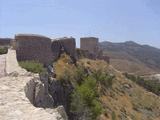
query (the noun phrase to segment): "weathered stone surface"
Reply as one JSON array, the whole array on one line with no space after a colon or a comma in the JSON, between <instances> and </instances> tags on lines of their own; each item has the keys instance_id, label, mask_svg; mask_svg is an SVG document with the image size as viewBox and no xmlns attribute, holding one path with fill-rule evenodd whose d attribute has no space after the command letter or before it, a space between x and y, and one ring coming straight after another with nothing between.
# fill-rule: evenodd
<instances>
[{"instance_id":1,"label":"weathered stone surface","mask_svg":"<svg viewBox=\"0 0 160 120\"><path fill-rule=\"evenodd\" d=\"M90 59L98 59L106 61L108 63L110 62L110 58L108 56L104 55L103 54L102 48L101 50L99 47L99 42L98 38L92 37L85 37L80 39L80 42L81 46L80 44L81 52L83 52L84 56Z\"/></svg>"},{"instance_id":2,"label":"weathered stone surface","mask_svg":"<svg viewBox=\"0 0 160 120\"><path fill-rule=\"evenodd\" d=\"M52 42L51 48L53 53L54 58L55 62L60 56L62 47L61 46L60 42L56 40Z\"/></svg>"},{"instance_id":3,"label":"weathered stone surface","mask_svg":"<svg viewBox=\"0 0 160 120\"><path fill-rule=\"evenodd\" d=\"M76 52L75 48L76 50L76 45L75 38L71 38L73 37L69 38L66 37L62 38L54 39L52 43L52 50L54 57L55 61L56 60L59 58L60 54L64 52L68 54L72 59L72 60L76 60Z\"/></svg>"},{"instance_id":4,"label":"weathered stone surface","mask_svg":"<svg viewBox=\"0 0 160 120\"><path fill-rule=\"evenodd\" d=\"M54 105L56 106L63 105L65 109L65 110L69 110L70 108L70 104L69 106L70 100L70 94L71 94L73 90L73 86L69 83L67 83L67 84L63 86L59 80L53 79L51 81L50 79L49 92L50 94L54 100ZM67 113L69 112L67 111L66 111Z\"/></svg>"},{"instance_id":5,"label":"weathered stone surface","mask_svg":"<svg viewBox=\"0 0 160 120\"><path fill-rule=\"evenodd\" d=\"M43 36L37 35L20 34L15 36L16 46L17 59L20 61L29 60L33 60L38 61L42 63L47 64L51 62L53 58L51 57L53 57L51 49L51 39Z\"/></svg>"},{"instance_id":6,"label":"weathered stone surface","mask_svg":"<svg viewBox=\"0 0 160 120\"><path fill-rule=\"evenodd\" d=\"M6 69L5 67L6 71L6 75L7 74L12 76L16 74L18 75L16 76L21 75L31 74L25 71L27 70L22 69L18 64L16 57L16 51L14 50L8 50L8 52L6 56L6 67L5 65Z\"/></svg>"},{"instance_id":7,"label":"weathered stone surface","mask_svg":"<svg viewBox=\"0 0 160 120\"><path fill-rule=\"evenodd\" d=\"M11 44L12 39L10 38L0 38L0 46L10 46Z\"/></svg>"},{"instance_id":8,"label":"weathered stone surface","mask_svg":"<svg viewBox=\"0 0 160 120\"><path fill-rule=\"evenodd\" d=\"M98 51L98 38L92 37L83 37L85 38L80 38L80 48L83 50L87 50L91 53L96 54Z\"/></svg>"},{"instance_id":9,"label":"weathered stone surface","mask_svg":"<svg viewBox=\"0 0 160 120\"><path fill-rule=\"evenodd\" d=\"M24 88L26 84L27 83L32 81L30 80L33 80L39 76L35 75L34 75L27 72L19 67L17 62L16 59L15 51L10 49L6 57L6 65L8 66L13 65L12 67L8 67L6 70L7 74L8 73L10 74L6 76L1 78L0 79L1 84L0 85L0 120L67 120L62 117L57 110L58 109L49 109L37 108L33 106L25 95ZM31 85L30 88L32 88Z\"/></svg>"},{"instance_id":10,"label":"weathered stone surface","mask_svg":"<svg viewBox=\"0 0 160 120\"><path fill-rule=\"evenodd\" d=\"M62 117L63 118L66 120L68 119L68 117L63 106L58 106L56 109L58 112Z\"/></svg>"},{"instance_id":11,"label":"weathered stone surface","mask_svg":"<svg viewBox=\"0 0 160 120\"><path fill-rule=\"evenodd\" d=\"M41 79L34 77L36 78L34 78L28 82L26 86L25 85L25 90L26 96L34 106L39 107L48 108L52 108L54 103L54 102L51 96L49 94L47 89L46 91L45 85L39 80Z\"/></svg>"}]
</instances>

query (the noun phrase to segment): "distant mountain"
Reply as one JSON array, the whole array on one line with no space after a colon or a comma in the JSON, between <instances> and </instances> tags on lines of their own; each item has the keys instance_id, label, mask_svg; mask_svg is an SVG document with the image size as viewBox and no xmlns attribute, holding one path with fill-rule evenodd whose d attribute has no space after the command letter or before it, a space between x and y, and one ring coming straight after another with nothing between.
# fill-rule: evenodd
<instances>
[{"instance_id":1,"label":"distant mountain","mask_svg":"<svg viewBox=\"0 0 160 120\"><path fill-rule=\"evenodd\" d=\"M104 50L104 53L111 57L111 64L116 68L121 71L126 72L140 74L138 75L149 74L160 73L160 49L147 45L141 45L132 41L126 41L128 42L121 43L103 42L100 43L100 47Z\"/></svg>"}]
</instances>

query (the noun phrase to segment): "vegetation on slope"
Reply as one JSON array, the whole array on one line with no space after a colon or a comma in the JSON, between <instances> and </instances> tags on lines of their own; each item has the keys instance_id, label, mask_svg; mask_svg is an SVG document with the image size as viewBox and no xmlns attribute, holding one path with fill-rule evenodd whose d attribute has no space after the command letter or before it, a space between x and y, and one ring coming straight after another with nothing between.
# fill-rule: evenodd
<instances>
[{"instance_id":1,"label":"vegetation on slope","mask_svg":"<svg viewBox=\"0 0 160 120\"><path fill-rule=\"evenodd\" d=\"M8 48L6 47L0 47L0 55L5 54L7 54L8 50Z\"/></svg>"},{"instance_id":2,"label":"vegetation on slope","mask_svg":"<svg viewBox=\"0 0 160 120\"><path fill-rule=\"evenodd\" d=\"M45 67L44 69L43 64L40 63L35 61L22 61L18 63L20 64L19 65L23 68L30 72L37 73L41 73L45 71Z\"/></svg>"},{"instance_id":3,"label":"vegetation on slope","mask_svg":"<svg viewBox=\"0 0 160 120\"><path fill-rule=\"evenodd\" d=\"M68 83L65 81L69 81L73 84L74 88L74 89L71 95L71 100L70 107L71 105L70 111L71 113L74 117L74 119L81 120L79 119L92 120L97 119L103 112L103 108L102 104L100 100L100 97L103 93L104 88L111 87L113 82L114 76L111 75L104 71L105 67L100 65L102 67L98 67L98 63L101 63L89 60L86 59L77 63L77 66L71 65L69 64L71 63L69 57L64 54L65 55L62 55L59 61L58 61L56 65L57 79L61 80L62 84ZM95 63L94 65L92 64Z\"/></svg>"},{"instance_id":4,"label":"vegetation on slope","mask_svg":"<svg viewBox=\"0 0 160 120\"><path fill-rule=\"evenodd\" d=\"M70 58L64 55L55 63L56 75L57 73L57 79L60 80L64 87L69 85L66 83L72 83L73 87L74 88L70 97L70 108L69 110L72 115L72 118L79 120L85 119L86 120L94 119L107 120L160 120L160 97L156 96L156 95L146 91L146 90L139 86L134 82L129 80L123 75L111 66L109 66L106 62L98 60L81 59L77 61L77 66L71 64Z\"/></svg>"}]
</instances>

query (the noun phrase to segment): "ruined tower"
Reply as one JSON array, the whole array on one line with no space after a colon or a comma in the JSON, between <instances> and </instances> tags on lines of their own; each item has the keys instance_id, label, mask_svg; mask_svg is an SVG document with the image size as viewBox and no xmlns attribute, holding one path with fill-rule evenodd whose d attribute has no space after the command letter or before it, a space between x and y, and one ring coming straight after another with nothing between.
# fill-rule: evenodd
<instances>
[{"instance_id":1,"label":"ruined tower","mask_svg":"<svg viewBox=\"0 0 160 120\"><path fill-rule=\"evenodd\" d=\"M98 51L98 47L99 39L95 37L83 37L85 38L80 38L80 47L82 50L86 50L91 53L96 54Z\"/></svg>"},{"instance_id":2,"label":"ruined tower","mask_svg":"<svg viewBox=\"0 0 160 120\"><path fill-rule=\"evenodd\" d=\"M17 59L20 61L33 60L38 61L42 63L47 64L51 62L52 60L51 42L51 39L44 36L32 34L19 34L15 36L16 46Z\"/></svg>"},{"instance_id":3,"label":"ruined tower","mask_svg":"<svg viewBox=\"0 0 160 120\"><path fill-rule=\"evenodd\" d=\"M72 59L76 59L76 53L75 48L76 50L76 45L75 38L71 37L70 38L68 37L65 37L61 38L53 39L52 44L51 46L54 57L54 59L56 59L60 56L61 52L64 52L68 54Z\"/></svg>"}]
</instances>

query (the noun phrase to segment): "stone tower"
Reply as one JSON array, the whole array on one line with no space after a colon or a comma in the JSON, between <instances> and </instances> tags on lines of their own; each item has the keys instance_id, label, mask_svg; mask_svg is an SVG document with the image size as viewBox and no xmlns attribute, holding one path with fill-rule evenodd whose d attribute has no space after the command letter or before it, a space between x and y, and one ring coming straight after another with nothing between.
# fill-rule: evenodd
<instances>
[{"instance_id":1,"label":"stone tower","mask_svg":"<svg viewBox=\"0 0 160 120\"><path fill-rule=\"evenodd\" d=\"M16 50L18 62L19 61L34 60L46 64L50 63L53 59L52 57L51 44L51 39L44 36L31 34L19 34L15 36L16 46Z\"/></svg>"},{"instance_id":2,"label":"stone tower","mask_svg":"<svg viewBox=\"0 0 160 120\"><path fill-rule=\"evenodd\" d=\"M91 53L96 54L97 53L99 49L98 48L99 39L95 37L83 37L85 38L80 38L80 47L82 50L86 50Z\"/></svg>"}]
</instances>

